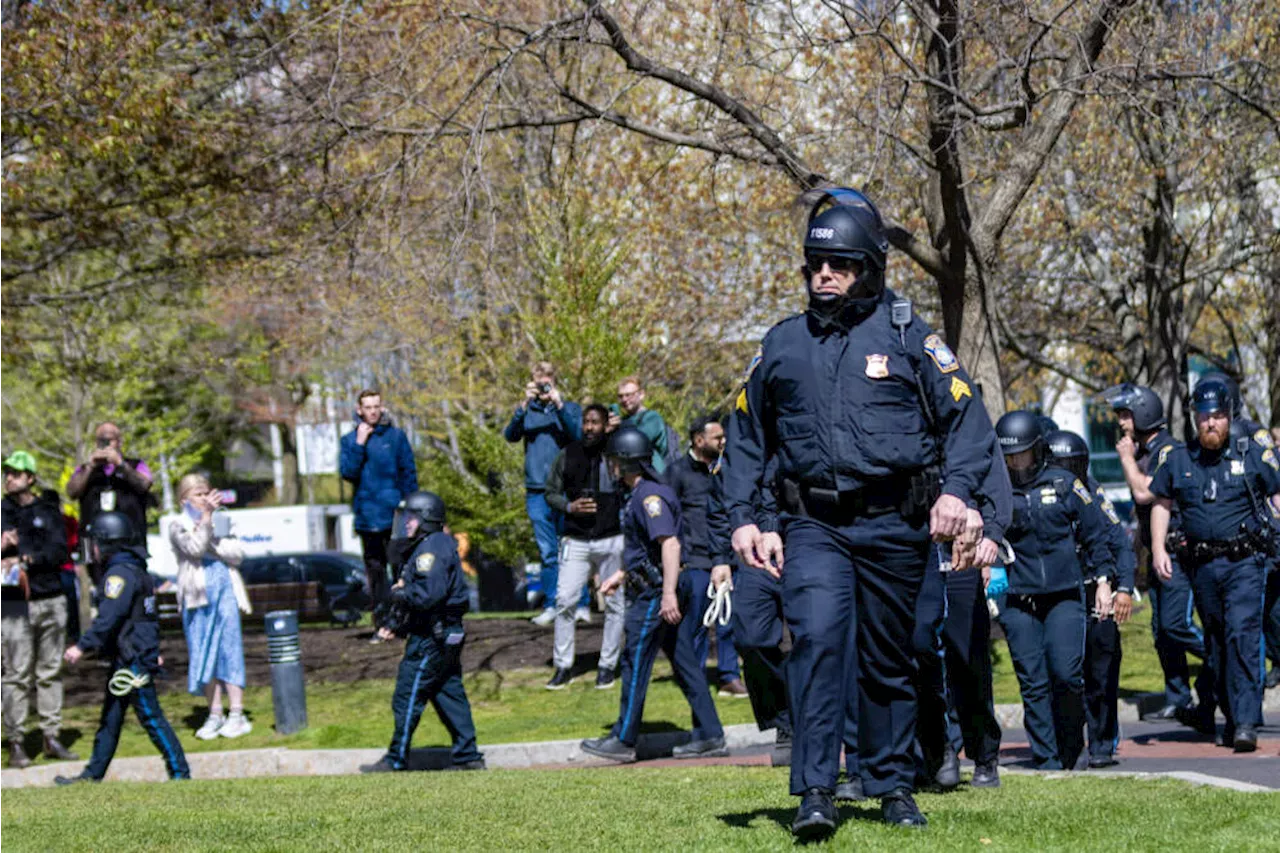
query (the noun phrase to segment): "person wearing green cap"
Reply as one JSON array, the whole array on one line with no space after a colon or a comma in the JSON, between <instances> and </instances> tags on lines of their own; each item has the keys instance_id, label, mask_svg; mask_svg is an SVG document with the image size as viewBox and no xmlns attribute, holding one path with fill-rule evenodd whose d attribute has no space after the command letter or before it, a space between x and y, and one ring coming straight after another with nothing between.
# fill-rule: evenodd
<instances>
[{"instance_id":1,"label":"person wearing green cap","mask_svg":"<svg viewBox=\"0 0 1280 853\"><path fill-rule=\"evenodd\" d=\"M67 559L66 531L56 492L35 493L37 463L30 453L18 449L3 461L4 496L0 504L3 532L3 580L0 622L3 674L3 730L9 749L9 767L24 768L31 763L22 746L30 696L34 688L46 755L63 761L79 758L59 742L62 704L61 662L66 635L67 605L61 583L61 567Z\"/></svg>"}]
</instances>

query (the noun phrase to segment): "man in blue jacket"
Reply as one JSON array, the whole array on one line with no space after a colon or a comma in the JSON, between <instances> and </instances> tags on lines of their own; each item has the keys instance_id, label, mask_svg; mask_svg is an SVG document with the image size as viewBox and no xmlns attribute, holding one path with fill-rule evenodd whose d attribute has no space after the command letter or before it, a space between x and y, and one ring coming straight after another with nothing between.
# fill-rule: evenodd
<instances>
[{"instance_id":1,"label":"man in blue jacket","mask_svg":"<svg viewBox=\"0 0 1280 853\"><path fill-rule=\"evenodd\" d=\"M549 627L554 623L558 573L558 539L561 520L559 514L549 506L545 498L545 483L552 464L566 444L582 439L582 413L579 404L564 401L556 384L555 368L548 361L533 364L530 382L525 385L525 399L516 409L503 434L507 441L513 443L523 440L525 447L526 508L534 533L541 560L541 585L545 596L544 610L531 621L542 627Z\"/></svg>"},{"instance_id":2,"label":"man in blue jacket","mask_svg":"<svg viewBox=\"0 0 1280 853\"><path fill-rule=\"evenodd\" d=\"M412 450L403 431L393 426L383 406L378 390L366 389L358 397L356 429L343 436L340 443L340 474L354 485L354 528L361 540L365 565L368 593L375 608L386 601L388 592L387 551L394 513L401 500L418 490L416 467ZM382 642L376 630L371 642Z\"/></svg>"}]
</instances>

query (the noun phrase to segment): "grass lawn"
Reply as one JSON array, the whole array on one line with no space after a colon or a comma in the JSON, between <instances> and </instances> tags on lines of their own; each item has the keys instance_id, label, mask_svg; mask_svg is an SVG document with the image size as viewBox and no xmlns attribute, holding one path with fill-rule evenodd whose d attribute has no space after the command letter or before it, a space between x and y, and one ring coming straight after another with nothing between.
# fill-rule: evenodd
<instances>
[{"instance_id":1,"label":"grass lawn","mask_svg":"<svg viewBox=\"0 0 1280 853\"><path fill-rule=\"evenodd\" d=\"M245 690L245 704L255 728L250 734L236 739L196 740L194 730L202 723L206 706L203 700L181 693L161 694L161 704L187 752L273 747L324 748L386 747L394 727L390 705L394 680L372 679L353 683L311 683L307 684L308 728L287 737L275 734L270 687L251 687ZM561 692L542 689L548 677L545 668L502 672L483 671L467 675L465 680L482 748L484 744L552 740L599 736L616 719L619 709L619 687L604 691L594 689L594 671ZM689 729L689 709L670 675L670 665L661 658L647 698L643 731ZM64 709L64 738L79 736L72 747L87 759L97 726L98 706L84 706ZM155 755L156 751L131 713L120 740L117 756ZM414 739L415 746L448 746L448 735L429 706ZM752 721L749 700L715 698L724 725Z\"/></svg>"},{"instance_id":2,"label":"grass lawn","mask_svg":"<svg viewBox=\"0 0 1280 853\"><path fill-rule=\"evenodd\" d=\"M10 850L284 850L288 849L565 850L774 850L792 847L788 828L796 801L786 795L786 769L725 767L673 768L652 768L400 774L381 776L258 779L157 784L121 784L7 791L2 802L4 841ZM876 824L878 807L868 803L842 808L843 825L828 847L908 851L964 850L1137 850L1256 851L1280 849L1280 794L1244 794L1165 780L1074 778L1053 779L1006 776L1004 789L918 797L931 825L921 832Z\"/></svg>"}]
</instances>

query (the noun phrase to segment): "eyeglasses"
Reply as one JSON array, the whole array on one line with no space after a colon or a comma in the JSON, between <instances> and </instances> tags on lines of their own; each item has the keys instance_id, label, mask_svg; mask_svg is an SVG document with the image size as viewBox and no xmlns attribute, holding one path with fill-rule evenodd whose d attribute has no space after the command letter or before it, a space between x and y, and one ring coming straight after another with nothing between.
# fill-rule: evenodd
<instances>
[{"instance_id":1,"label":"eyeglasses","mask_svg":"<svg viewBox=\"0 0 1280 853\"><path fill-rule=\"evenodd\" d=\"M825 263L834 273L859 273L862 268L861 262L852 257L833 255L806 255L806 265L811 273L820 272Z\"/></svg>"}]
</instances>

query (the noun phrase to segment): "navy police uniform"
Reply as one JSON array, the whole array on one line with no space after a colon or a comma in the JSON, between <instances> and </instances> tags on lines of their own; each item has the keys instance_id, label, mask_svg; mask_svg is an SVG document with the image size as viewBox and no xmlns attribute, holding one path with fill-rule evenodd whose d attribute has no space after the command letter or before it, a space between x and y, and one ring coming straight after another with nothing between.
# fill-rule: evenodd
<instances>
[{"instance_id":1,"label":"navy police uniform","mask_svg":"<svg viewBox=\"0 0 1280 853\"><path fill-rule=\"evenodd\" d=\"M454 538L441 530L423 536L399 571L404 585L389 592L392 605L403 614L402 630L407 632L406 650L400 664L392 704L395 722L394 734L383 761L395 770L406 770L412 738L427 703L431 702L452 740L451 756L454 767L463 767L482 761L470 707L462 681L461 654L465 637L462 619L470 603Z\"/></svg>"},{"instance_id":2,"label":"navy police uniform","mask_svg":"<svg viewBox=\"0 0 1280 853\"><path fill-rule=\"evenodd\" d=\"M934 547L917 604L917 623L914 639L920 667L918 731L925 773L930 776L942 764L944 746L948 743L957 754L962 749L976 765L993 767L998 760L1002 731L994 712L992 667L990 653L990 618L981 571L940 572L940 551ZM1000 544L1012 517L1012 487L993 435L990 453L993 460L974 500L983 520L983 537Z\"/></svg>"},{"instance_id":3,"label":"navy police uniform","mask_svg":"<svg viewBox=\"0 0 1280 853\"><path fill-rule=\"evenodd\" d=\"M623 565L627 575L626 644L621 658L620 675L621 688L620 713L611 734L631 749L636 745L651 673L660 648L673 664L674 677L692 710L692 742L723 739L723 729L709 691L705 673L694 652L694 628L701 625L702 611L695 606L695 594L705 595L705 588L695 591L688 572L681 572L676 588L681 618L679 625L670 625L659 614L662 596L661 539L681 535L681 508L671 487L643 477L629 495L621 515L624 541Z\"/></svg>"},{"instance_id":4,"label":"navy police uniform","mask_svg":"<svg viewBox=\"0 0 1280 853\"><path fill-rule=\"evenodd\" d=\"M1215 676L1214 700L1228 720L1224 737L1229 743L1237 726L1260 726L1264 672L1262 628L1266 565L1264 557L1255 538L1266 522L1264 503L1280 491L1280 473L1275 450L1247 442L1228 442L1227 446L1213 452L1194 442L1171 452L1156 473L1150 489L1157 497L1173 500L1180 513L1187 544L1181 559L1190 574L1206 637L1206 652ZM1214 706L1202 697L1201 713L1209 720Z\"/></svg>"},{"instance_id":5,"label":"navy police uniform","mask_svg":"<svg viewBox=\"0 0 1280 853\"><path fill-rule=\"evenodd\" d=\"M782 582L783 609L794 640L786 669L794 734L790 792L834 791L845 716L845 676L857 662L861 770L864 792L875 797L912 788L914 775L915 661L911 643L916 595L923 579L929 544L928 512L938 490L968 502L988 468L992 426L959 362L938 336L916 316L899 328L890 322L894 293L885 288L875 300L858 300L832 319L811 312L779 322L766 336L737 402L726 451L725 491L732 530L757 521L767 462L776 455L786 561Z\"/></svg>"},{"instance_id":6,"label":"navy police uniform","mask_svg":"<svg viewBox=\"0 0 1280 853\"><path fill-rule=\"evenodd\" d=\"M1086 588L1086 608L1090 615L1086 633L1084 694L1090 762L1096 765L1111 763L1119 738L1118 701L1119 679L1122 656L1120 628L1113 616L1101 620L1096 615L1097 570L1090 565L1086 573L1091 576ZM1107 521L1107 544L1116 572L1112 593L1133 593L1136 573L1136 560L1129 537L1111 502L1100 485L1091 476L1086 483Z\"/></svg>"},{"instance_id":7,"label":"navy police uniform","mask_svg":"<svg viewBox=\"0 0 1280 853\"><path fill-rule=\"evenodd\" d=\"M1268 683L1274 683L1280 670L1280 559L1274 558L1269 562L1264 603L1264 618L1263 631L1265 640L1266 656L1272 663L1272 673ZM1238 440L1239 435L1248 436L1262 451L1274 448L1270 433L1257 422L1244 417L1234 417L1231 426L1233 440ZM1276 524L1280 524L1280 510L1270 506Z\"/></svg>"},{"instance_id":8,"label":"navy police uniform","mask_svg":"<svg viewBox=\"0 0 1280 853\"><path fill-rule=\"evenodd\" d=\"M159 670L159 627L153 580L147 572L145 552L138 546L117 551L108 558L103 573L98 616L76 644L83 652L111 656L113 673L109 681L91 757L80 776L96 780L104 778L115 752L127 708L132 705L140 723L163 758L169 778L190 779L190 770L182 747L160 707L153 680Z\"/></svg>"},{"instance_id":9,"label":"navy police uniform","mask_svg":"<svg viewBox=\"0 0 1280 853\"><path fill-rule=\"evenodd\" d=\"M1087 486L1064 469L1049 464L1025 487L1014 487L1014 515L1006 536L1016 558L1007 566L1009 589L999 613L1020 687L1024 709L1024 721L1035 767L1048 770L1073 769L1084 748L1084 655L1087 619L1084 591L1086 569L1077 553L1077 542L1094 578L1105 577L1114 584L1116 570L1108 544L1109 524Z\"/></svg>"},{"instance_id":10,"label":"navy police uniform","mask_svg":"<svg viewBox=\"0 0 1280 853\"><path fill-rule=\"evenodd\" d=\"M1191 581L1177 556L1171 552L1172 574L1170 580L1162 580L1153 571L1148 574L1148 592L1152 610L1151 626L1155 648L1165 679L1165 705L1177 708L1190 708L1193 700L1187 653L1206 661L1204 635L1193 619L1194 601ZM1137 461L1141 473L1153 478L1171 452L1183 446L1165 429L1161 429L1140 446ZM1137 504L1136 509L1143 546L1151 552L1150 505ZM1201 669L1194 688L1202 703L1213 682L1211 667L1206 665ZM1179 512L1175 506L1169 525L1170 533L1180 530Z\"/></svg>"}]
</instances>

